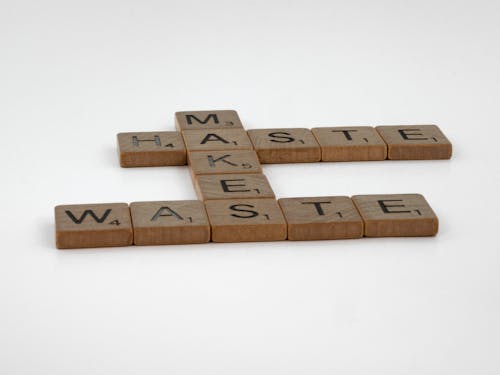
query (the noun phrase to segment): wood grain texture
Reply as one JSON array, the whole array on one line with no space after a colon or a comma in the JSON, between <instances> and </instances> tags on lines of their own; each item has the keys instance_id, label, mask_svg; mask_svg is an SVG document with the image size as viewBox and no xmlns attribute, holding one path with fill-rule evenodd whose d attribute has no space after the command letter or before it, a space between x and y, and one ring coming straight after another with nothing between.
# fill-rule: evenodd
<instances>
[{"instance_id":1,"label":"wood grain texture","mask_svg":"<svg viewBox=\"0 0 500 375\"><path fill-rule=\"evenodd\" d=\"M361 195L353 196L352 198L364 222L365 228L365 236L372 237L435 236L438 231L438 218L423 196L419 194L395 194L393 195Z\"/></svg>"},{"instance_id":2,"label":"wood grain texture","mask_svg":"<svg viewBox=\"0 0 500 375\"><path fill-rule=\"evenodd\" d=\"M194 176L193 182L198 198L202 200L227 199L256 198L275 198L274 193L266 177L262 174L224 174L220 175L202 175Z\"/></svg>"},{"instance_id":3,"label":"wood grain texture","mask_svg":"<svg viewBox=\"0 0 500 375\"><path fill-rule=\"evenodd\" d=\"M233 200L211 200L205 202L206 207L212 231L212 242L239 242L272 241L285 240L287 236L287 229L285 220L276 200L272 199L237 199Z\"/></svg>"},{"instance_id":4,"label":"wood grain texture","mask_svg":"<svg viewBox=\"0 0 500 375\"><path fill-rule=\"evenodd\" d=\"M211 174L242 173L259 173L262 171L261 166L256 153L252 150L229 150L225 151L198 151L188 152L188 161L192 175Z\"/></svg>"},{"instance_id":5,"label":"wood grain texture","mask_svg":"<svg viewBox=\"0 0 500 375\"><path fill-rule=\"evenodd\" d=\"M90 204L68 205L55 206L56 247L60 249L87 248L125 246L131 245L133 240L133 232L128 204L124 203L111 203L107 204Z\"/></svg>"},{"instance_id":6,"label":"wood grain texture","mask_svg":"<svg viewBox=\"0 0 500 375\"><path fill-rule=\"evenodd\" d=\"M436 125L417 125L405 126L399 125L397 126L377 126L376 129L388 146L388 158L392 160L420 160L443 159L450 159L452 155L452 145L446 137Z\"/></svg>"},{"instance_id":7,"label":"wood grain texture","mask_svg":"<svg viewBox=\"0 0 500 375\"><path fill-rule=\"evenodd\" d=\"M121 167L139 167L162 166L171 166L186 165L187 161L186 149L182 138L179 132L137 132L121 133L117 134L120 162Z\"/></svg>"},{"instance_id":8,"label":"wood grain texture","mask_svg":"<svg viewBox=\"0 0 500 375\"><path fill-rule=\"evenodd\" d=\"M175 120L176 128L180 131L202 129L227 129L244 128L236 111L232 110L211 110L209 111L184 111L175 113Z\"/></svg>"},{"instance_id":9,"label":"wood grain texture","mask_svg":"<svg viewBox=\"0 0 500 375\"><path fill-rule=\"evenodd\" d=\"M210 241L210 228L204 205L202 202L195 200L185 200L183 201L134 202L130 205L134 234L134 243L137 245L165 245L206 243Z\"/></svg>"},{"instance_id":10,"label":"wood grain texture","mask_svg":"<svg viewBox=\"0 0 500 375\"><path fill-rule=\"evenodd\" d=\"M348 239L359 238L363 237L363 221L352 201L349 197L341 196L328 196L324 197L315 197L283 198L278 201L286 220L288 228L288 240L315 240Z\"/></svg>"},{"instance_id":11,"label":"wood grain texture","mask_svg":"<svg viewBox=\"0 0 500 375\"><path fill-rule=\"evenodd\" d=\"M321 151L318 143L310 130L303 128L281 128L279 129L259 129L249 130L248 134L253 144L261 163L287 163L318 162L321 158Z\"/></svg>"},{"instance_id":12,"label":"wood grain texture","mask_svg":"<svg viewBox=\"0 0 500 375\"><path fill-rule=\"evenodd\" d=\"M321 149L321 161L356 161L379 160L385 160L387 156L387 146L374 127L366 126L356 126L354 127L327 127L313 128L312 132L320 145Z\"/></svg>"},{"instance_id":13,"label":"wood grain texture","mask_svg":"<svg viewBox=\"0 0 500 375\"><path fill-rule=\"evenodd\" d=\"M253 146L246 132L242 129L211 129L209 130L185 130L182 134L186 147L187 151L202 151L225 150L253 150Z\"/></svg>"}]
</instances>

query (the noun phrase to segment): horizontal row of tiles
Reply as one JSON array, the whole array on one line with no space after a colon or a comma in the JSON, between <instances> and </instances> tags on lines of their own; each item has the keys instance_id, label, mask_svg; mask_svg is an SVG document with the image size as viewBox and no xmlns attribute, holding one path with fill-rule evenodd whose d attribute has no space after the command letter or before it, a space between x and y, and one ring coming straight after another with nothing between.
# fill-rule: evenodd
<instances>
[{"instance_id":1,"label":"horizontal row of tiles","mask_svg":"<svg viewBox=\"0 0 500 375\"><path fill-rule=\"evenodd\" d=\"M118 134L118 142L120 154L120 163L122 167L186 165L188 154L194 152L255 150L261 164L331 161L401 160L450 159L452 152L452 145L439 128L434 125L412 125L410 126L392 126L320 127L311 129L296 128L256 129L246 131L242 129L218 129L188 130L181 132L154 132L122 133Z\"/></svg>"},{"instance_id":2,"label":"horizontal row of tiles","mask_svg":"<svg viewBox=\"0 0 500 375\"><path fill-rule=\"evenodd\" d=\"M181 201L142 202L99 204L63 205L55 207L56 235L56 246L61 249L74 248L140 245L159 245L216 242L250 242L259 241L348 239L366 237L434 236L438 230L438 218L423 196L418 194L395 194L389 195L358 195L351 197L339 196L271 199L234 199L199 201L195 200Z\"/></svg>"}]
</instances>

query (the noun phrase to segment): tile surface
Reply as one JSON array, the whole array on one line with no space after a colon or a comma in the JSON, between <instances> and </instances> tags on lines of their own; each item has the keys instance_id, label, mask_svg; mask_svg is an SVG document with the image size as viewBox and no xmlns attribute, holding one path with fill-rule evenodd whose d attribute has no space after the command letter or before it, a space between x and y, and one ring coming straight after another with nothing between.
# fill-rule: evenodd
<instances>
[{"instance_id":1,"label":"tile surface","mask_svg":"<svg viewBox=\"0 0 500 375\"><path fill-rule=\"evenodd\" d=\"M201 129L220 129L243 128L243 126L236 111L232 110L213 110L209 111L184 111L175 113L175 121L176 127L179 131Z\"/></svg>"},{"instance_id":2,"label":"tile surface","mask_svg":"<svg viewBox=\"0 0 500 375\"><path fill-rule=\"evenodd\" d=\"M208 130L185 130L182 134L186 147L188 151L201 151L224 150L234 150L238 149L243 150L253 150L253 146L246 132L242 129L212 129Z\"/></svg>"},{"instance_id":3,"label":"tile surface","mask_svg":"<svg viewBox=\"0 0 500 375\"><path fill-rule=\"evenodd\" d=\"M226 151L197 151L188 153L188 159L191 171L193 175L206 174L246 173L259 173L262 171L261 166L256 153L252 150L228 150Z\"/></svg>"},{"instance_id":4,"label":"tile surface","mask_svg":"<svg viewBox=\"0 0 500 375\"><path fill-rule=\"evenodd\" d=\"M262 174L224 174L220 175L199 175L195 177L193 181L197 195L201 200L222 199L251 198L275 198L274 193L266 177Z\"/></svg>"}]
</instances>

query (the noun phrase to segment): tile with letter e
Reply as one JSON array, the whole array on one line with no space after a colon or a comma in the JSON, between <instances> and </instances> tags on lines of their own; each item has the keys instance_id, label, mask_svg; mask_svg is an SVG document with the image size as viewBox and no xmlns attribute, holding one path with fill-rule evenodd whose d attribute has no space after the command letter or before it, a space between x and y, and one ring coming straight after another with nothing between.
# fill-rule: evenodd
<instances>
[{"instance_id":1,"label":"tile with letter e","mask_svg":"<svg viewBox=\"0 0 500 375\"><path fill-rule=\"evenodd\" d=\"M202 200L224 199L247 198L275 198L274 193L266 177L262 174L224 174L220 175L201 175L195 176L193 181L197 195Z\"/></svg>"},{"instance_id":2,"label":"tile with letter e","mask_svg":"<svg viewBox=\"0 0 500 375\"><path fill-rule=\"evenodd\" d=\"M182 133L186 147L188 151L199 151L222 150L227 150L242 149L253 150L253 146L246 132L242 129L212 129L210 130L187 130Z\"/></svg>"},{"instance_id":3,"label":"tile with letter e","mask_svg":"<svg viewBox=\"0 0 500 375\"><path fill-rule=\"evenodd\" d=\"M401 126L377 126L376 129L388 146L388 159L395 160L420 160L443 159L450 159L452 155L452 145L446 137L436 125L421 125Z\"/></svg>"},{"instance_id":4,"label":"tile with letter e","mask_svg":"<svg viewBox=\"0 0 500 375\"><path fill-rule=\"evenodd\" d=\"M175 113L175 120L176 128L180 131L202 129L227 129L244 128L236 111L232 110L213 110L211 111L184 111Z\"/></svg>"},{"instance_id":5,"label":"tile with letter e","mask_svg":"<svg viewBox=\"0 0 500 375\"><path fill-rule=\"evenodd\" d=\"M134 232L134 245L158 245L189 244L206 243L210 241L210 227L203 202L195 200L187 200L183 201L132 202L130 206Z\"/></svg>"},{"instance_id":6,"label":"tile with letter e","mask_svg":"<svg viewBox=\"0 0 500 375\"><path fill-rule=\"evenodd\" d=\"M188 160L192 175L209 174L243 173L260 173L262 170L256 153L252 150L228 150L226 151L196 151L188 153Z\"/></svg>"},{"instance_id":7,"label":"tile with letter e","mask_svg":"<svg viewBox=\"0 0 500 375\"><path fill-rule=\"evenodd\" d=\"M396 194L392 195L361 195L353 196L352 199L357 207L364 222L365 230L365 236L372 237L435 236L438 231L438 218L423 196L419 194Z\"/></svg>"},{"instance_id":8,"label":"tile with letter e","mask_svg":"<svg viewBox=\"0 0 500 375\"><path fill-rule=\"evenodd\" d=\"M205 204L212 231L212 242L243 242L272 241L285 240L287 236L287 230L285 220L277 202L273 199L235 199L231 200L214 200L206 201Z\"/></svg>"},{"instance_id":9,"label":"tile with letter e","mask_svg":"<svg viewBox=\"0 0 500 375\"><path fill-rule=\"evenodd\" d=\"M55 207L56 243L56 247L60 249L85 248L124 246L131 245L133 240L133 234L129 208L128 204L124 203L111 203L107 204L90 204L68 205L60 205Z\"/></svg>"},{"instance_id":10,"label":"tile with letter e","mask_svg":"<svg viewBox=\"0 0 500 375\"><path fill-rule=\"evenodd\" d=\"M363 221L352 201L349 197L341 196L329 196L325 197L289 198L283 198L278 201L287 222L288 228L288 240L315 240L346 239L359 238L363 237Z\"/></svg>"},{"instance_id":11,"label":"tile with letter e","mask_svg":"<svg viewBox=\"0 0 500 375\"><path fill-rule=\"evenodd\" d=\"M249 130L248 134L253 144L261 163L289 163L316 162L320 161L321 157L320 147L312 133L309 129L299 128L289 128L285 129L259 129Z\"/></svg>"},{"instance_id":12,"label":"tile with letter e","mask_svg":"<svg viewBox=\"0 0 500 375\"><path fill-rule=\"evenodd\" d=\"M321 147L321 161L355 161L378 160L385 160L387 156L387 146L375 128L367 126L359 126L355 127L325 127L313 128L312 131Z\"/></svg>"},{"instance_id":13,"label":"tile with letter e","mask_svg":"<svg viewBox=\"0 0 500 375\"><path fill-rule=\"evenodd\" d=\"M138 167L161 166L171 166L186 165L187 160L184 142L179 132L171 131L167 132L139 132L119 133L117 136L119 149L120 163L121 167Z\"/></svg>"}]
</instances>

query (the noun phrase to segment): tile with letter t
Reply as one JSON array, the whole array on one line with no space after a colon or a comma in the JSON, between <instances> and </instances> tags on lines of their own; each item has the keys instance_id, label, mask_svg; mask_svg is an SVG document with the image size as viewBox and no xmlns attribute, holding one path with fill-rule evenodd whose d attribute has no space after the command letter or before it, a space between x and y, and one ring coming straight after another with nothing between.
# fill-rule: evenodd
<instances>
[{"instance_id":1,"label":"tile with letter t","mask_svg":"<svg viewBox=\"0 0 500 375\"><path fill-rule=\"evenodd\" d=\"M367 126L359 126L355 127L327 127L313 128L312 131L321 147L321 161L354 161L377 160L385 160L387 156L387 146L375 128Z\"/></svg>"},{"instance_id":2,"label":"tile with letter t","mask_svg":"<svg viewBox=\"0 0 500 375\"><path fill-rule=\"evenodd\" d=\"M176 128L180 131L202 129L229 129L244 128L236 111L232 110L213 110L211 111L184 111L175 113L175 120Z\"/></svg>"},{"instance_id":3,"label":"tile with letter t","mask_svg":"<svg viewBox=\"0 0 500 375\"><path fill-rule=\"evenodd\" d=\"M438 231L438 218L423 196L419 194L395 194L391 195L361 195L353 196L352 199L357 207L364 222L365 230L365 236L372 237L435 236Z\"/></svg>"},{"instance_id":4,"label":"tile with letter t","mask_svg":"<svg viewBox=\"0 0 500 375\"><path fill-rule=\"evenodd\" d=\"M122 246L131 245L133 240L133 234L129 208L128 204L124 203L111 203L107 204L90 204L68 205L60 205L55 207L56 239L56 247L60 249L85 248Z\"/></svg>"},{"instance_id":5,"label":"tile with letter t","mask_svg":"<svg viewBox=\"0 0 500 375\"><path fill-rule=\"evenodd\" d=\"M201 175L195 176L193 181L197 195L201 200L224 199L247 198L275 198L274 193L266 177L262 174L223 174L219 175Z\"/></svg>"},{"instance_id":6,"label":"tile with letter t","mask_svg":"<svg viewBox=\"0 0 500 375\"><path fill-rule=\"evenodd\" d=\"M272 241L285 240L287 236L287 229L285 220L277 202L273 199L233 199L229 200L214 200L206 201L205 204L212 231L212 242L241 242Z\"/></svg>"},{"instance_id":7,"label":"tile with letter t","mask_svg":"<svg viewBox=\"0 0 500 375\"><path fill-rule=\"evenodd\" d=\"M133 202L130 206L134 232L134 245L162 245L206 243L210 241L210 227L203 202L195 200L188 200L184 201Z\"/></svg>"},{"instance_id":8,"label":"tile with letter t","mask_svg":"<svg viewBox=\"0 0 500 375\"><path fill-rule=\"evenodd\" d=\"M256 153L252 150L228 150L226 151L196 151L188 153L188 160L192 175L209 174L244 173L260 173L262 170Z\"/></svg>"},{"instance_id":9,"label":"tile with letter t","mask_svg":"<svg viewBox=\"0 0 500 375\"><path fill-rule=\"evenodd\" d=\"M168 132L139 132L119 133L117 136L119 149L120 163L121 167L138 167L161 166L171 166L186 165L187 160L186 151L183 140L179 132L170 131Z\"/></svg>"},{"instance_id":10,"label":"tile with letter t","mask_svg":"<svg viewBox=\"0 0 500 375\"><path fill-rule=\"evenodd\" d=\"M321 160L321 151L318 143L310 130L302 128L289 128L285 129L259 129L249 130L248 134L255 148L261 163L288 163L317 162Z\"/></svg>"},{"instance_id":11,"label":"tile with letter t","mask_svg":"<svg viewBox=\"0 0 500 375\"><path fill-rule=\"evenodd\" d=\"M363 237L363 221L352 201L349 197L341 196L329 196L325 197L289 198L283 198L278 201L287 222L288 228L288 240L315 240L346 239L359 238Z\"/></svg>"},{"instance_id":12,"label":"tile with letter t","mask_svg":"<svg viewBox=\"0 0 500 375\"><path fill-rule=\"evenodd\" d=\"M253 146L246 132L242 129L213 129L209 130L187 130L182 133L186 147L188 151L199 151L222 150L231 150L235 149L248 150L253 150Z\"/></svg>"},{"instance_id":13,"label":"tile with letter t","mask_svg":"<svg viewBox=\"0 0 500 375\"><path fill-rule=\"evenodd\" d=\"M377 126L376 129L388 146L388 159L395 160L420 160L443 159L450 159L452 155L452 145L446 137L436 125L423 125L401 126Z\"/></svg>"}]
</instances>

